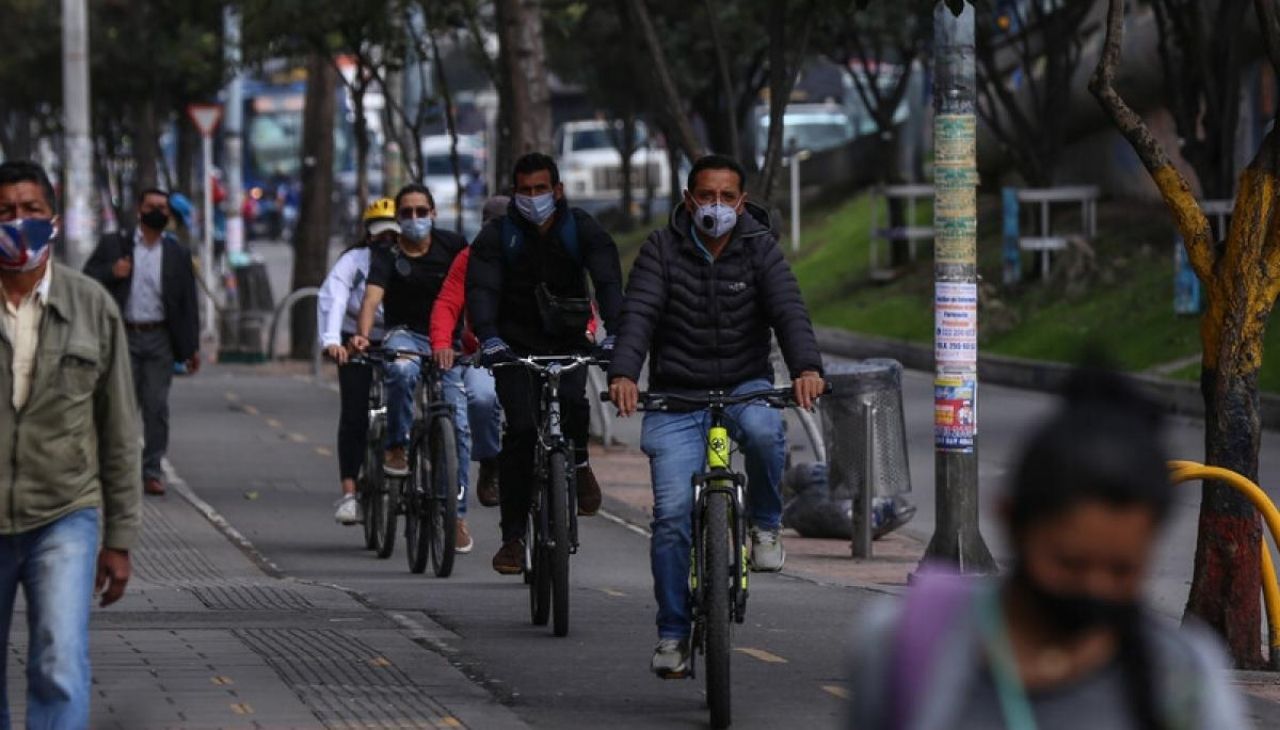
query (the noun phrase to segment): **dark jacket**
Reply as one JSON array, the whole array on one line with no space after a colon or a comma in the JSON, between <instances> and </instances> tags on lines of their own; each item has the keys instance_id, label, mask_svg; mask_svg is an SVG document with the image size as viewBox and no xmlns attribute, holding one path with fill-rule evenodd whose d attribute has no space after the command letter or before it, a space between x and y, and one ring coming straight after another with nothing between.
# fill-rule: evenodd
<instances>
[{"instance_id":1,"label":"dark jacket","mask_svg":"<svg viewBox=\"0 0 1280 730\"><path fill-rule=\"evenodd\" d=\"M166 322L175 361L186 361L199 350L199 317L195 276L190 252L171 236L167 234L162 237L162 297ZM104 235L84 268L85 273L99 282L111 293L122 313L126 311L126 306L131 289L132 275L121 279L114 278L112 267L121 257L132 257L134 245L134 230Z\"/></svg>"},{"instance_id":2,"label":"dark jacket","mask_svg":"<svg viewBox=\"0 0 1280 730\"><path fill-rule=\"evenodd\" d=\"M821 358L809 317L796 280L768 224L768 212L751 204L740 218L730 240L713 263L692 236L691 217L682 205L676 209L668 226L649 235L630 273L622 318L609 375L638 380L646 355L650 356L649 385L654 390L694 391L734 387L754 378L774 379L770 361L770 329L776 336L793 379L804 371L822 371Z\"/></svg>"},{"instance_id":3,"label":"dark jacket","mask_svg":"<svg viewBox=\"0 0 1280 730\"><path fill-rule=\"evenodd\" d=\"M616 330L622 306L622 275L616 244L595 219L580 209L568 207L562 199L557 206L556 221L545 237L519 214L512 201L505 216L494 219L484 226L473 243L467 274L467 308L476 336L482 341L497 335L518 352L555 355L560 351L584 351L588 346L585 331L579 336L557 338L543 330L535 289L544 280L551 294L563 297L589 297L585 273L589 273L600 315L610 333ZM509 218L523 231L524 244L514 256L509 255L502 237L503 221ZM580 260L571 255L560 239L561 225L566 215L574 215Z\"/></svg>"}]
</instances>

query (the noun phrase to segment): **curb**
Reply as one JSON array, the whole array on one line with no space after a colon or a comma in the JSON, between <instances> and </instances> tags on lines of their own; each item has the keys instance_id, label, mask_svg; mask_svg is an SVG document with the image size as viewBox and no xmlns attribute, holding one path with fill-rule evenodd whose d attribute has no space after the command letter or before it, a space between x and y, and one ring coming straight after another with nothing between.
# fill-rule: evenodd
<instances>
[{"instance_id":1,"label":"curb","mask_svg":"<svg viewBox=\"0 0 1280 730\"><path fill-rule=\"evenodd\" d=\"M932 373L935 367L933 348L912 342L875 337L828 327L814 327L821 352L854 359L889 358L899 361L905 368ZM1060 392L1074 368L1069 364L1008 356L979 354L978 375L981 382L1048 392ZM1167 413L1204 419L1205 414L1204 400L1198 383L1144 374L1126 374L1127 378ZM1280 395L1259 393L1259 414L1263 428L1280 429Z\"/></svg>"}]
</instances>

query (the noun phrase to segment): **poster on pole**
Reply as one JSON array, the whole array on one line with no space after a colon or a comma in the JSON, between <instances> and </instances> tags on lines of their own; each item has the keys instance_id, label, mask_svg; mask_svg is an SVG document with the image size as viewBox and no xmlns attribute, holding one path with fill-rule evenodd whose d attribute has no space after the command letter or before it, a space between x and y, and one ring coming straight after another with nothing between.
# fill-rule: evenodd
<instances>
[{"instance_id":1,"label":"poster on pole","mask_svg":"<svg viewBox=\"0 0 1280 730\"><path fill-rule=\"evenodd\" d=\"M935 286L935 360L939 367L960 365L976 367L978 353L977 324L978 316L978 295L976 282L937 282Z\"/></svg>"},{"instance_id":2,"label":"poster on pole","mask_svg":"<svg viewBox=\"0 0 1280 730\"><path fill-rule=\"evenodd\" d=\"M977 430L976 399L977 378L962 376L940 376L935 379L935 445L938 450L962 453L973 453Z\"/></svg>"}]
</instances>

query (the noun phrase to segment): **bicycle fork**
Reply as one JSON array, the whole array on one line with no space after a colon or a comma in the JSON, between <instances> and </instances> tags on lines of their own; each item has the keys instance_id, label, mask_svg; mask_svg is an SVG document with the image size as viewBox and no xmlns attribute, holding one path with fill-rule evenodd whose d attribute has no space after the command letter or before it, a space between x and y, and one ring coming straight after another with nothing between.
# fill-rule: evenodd
<instances>
[{"instance_id":1,"label":"bicycle fork","mask_svg":"<svg viewBox=\"0 0 1280 730\"><path fill-rule=\"evenodd\" d=\"M700 621L706 590L730 590L732 618L736 623L744 623L749 580L748 554L745 530L745 476L731 472L728 430L722 426L713 426L709 433L708 458L708 472L693 476L694 504L692 519L692 534L694 538L690 564L690 584L696 620ZM707 586L699 577L706 574L706 557L699 543L709 499L715 495L723 495L729 498L729 533L733 541L731 555L735 550L738 556L729 569L731 581L729 586Z\"/></svg>"}]
</instances>

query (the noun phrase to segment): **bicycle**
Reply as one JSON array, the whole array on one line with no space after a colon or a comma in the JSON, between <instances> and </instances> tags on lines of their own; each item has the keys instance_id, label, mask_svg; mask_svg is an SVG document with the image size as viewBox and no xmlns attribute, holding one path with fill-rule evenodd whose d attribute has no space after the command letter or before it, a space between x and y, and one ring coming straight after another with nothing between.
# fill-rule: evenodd
<instances>
[{"instance_id":1,"label":"bicycle","mask_svg":"<svg viewBox=\"0 0 1280 730\"><path fill-rule=\"evenodd\" d=\"M690 477L694 495L692 514L692 549L690 559L690 585L694 623L690 644L690 678L694 678L697 654L701 651L705 657L707 699L713 728L729 727L731 714L730 685L731 625L744 623L748 593L749 557L745 500L746 478L731 467L731 442L725 422L726 412L730 406L757 401L774 408L785 409L796 405L791 388L778 388L735 395L725 391L711 391L694 396L669 393L640 392L638 410L669 411L676 404L681 411L709 411L710 423L707 434L706 471ZM609 401L609 393L601 393L602 400Z\"/></svg>"},{"instance_id":2,"label":"bicycle","mask_svg":"<svg viewBox=\"0 0 1280 730\"><path fill-rule=\"evenodd\" d=\"M519 366L529 369L542 379L539 433L535 456L534 481L526 527L524 576L530 590L530 608L532 624L542 626L552 621L554 636L566 637L569 627L569 557L579 549L578 535L575 470L571 468L574 445L562 432L559 384L564 376L582 367L601 363L589 355L520 357L493 365L491 369Z\"/></svg>"},{"instance_id":3,"label":"bicycle","mask_svg":"<svg viewBox=\"0 0 1280 730\"><path fill-rule=\"evenodd\" d=\"M370 522L376 535L378 558L389 558L394 551L398 514L405 514L406 556L411 573L424 573L429 561L436 577L448 577L452 572L455 556L459 485L454 408L444 399L442 373L427 355L414 351L385 350L370 357L383 363L403 357L414 358L423 375L414 394L414 419L411 427L408 453L409 475L402 477L382 476L383 488L379 489L373 502ZM382 455L380 441L371 446L371 451L378 451L378 468L381 469Z\"/></svg>"}]
</instances>

